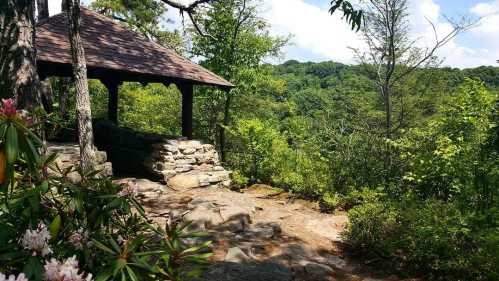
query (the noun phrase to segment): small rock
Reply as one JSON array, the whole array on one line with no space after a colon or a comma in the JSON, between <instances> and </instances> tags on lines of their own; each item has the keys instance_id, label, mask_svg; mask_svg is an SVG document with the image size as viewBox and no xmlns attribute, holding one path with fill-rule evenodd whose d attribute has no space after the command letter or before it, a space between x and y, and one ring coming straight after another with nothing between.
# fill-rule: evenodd
<instances>
[{"instance_id":1,"label":"small rock","mask_svg":"<svg viewBox=\"0 0 499 281\"><path fill-rule=\"evenodd\" d=\"M250 262L251 260L251 258L246 255L241 249L237 247L232 247L234 248L229 248L224 260L227 262L232 262L239 263Z\"/></svg>"},{"instance_id":2,"label":"small rock","mask_svg":"<svg viewBox=\"0 0 499 281\"><path fill-rule=\"evenodd\" d=\"M182 151L184 153L182 154L189 155L194 154L196 151L196 149L194 148L187 148Z\"/></svg>"},{"instance_id":3,"label":"small rock","mask_svg":"<svg viewBox=\"0 0 499 281\"><path fill-rule=\"evenodd\" d=\"M334 272L332 268L326 265L309 261L304 263L304 270L306 274L310 277L310 280L318 281L323 280L330 280L331 276Z\"/></svg>"},{"instance_id":4,"label":"small rock","mask_svg":"<svg viewBox=\"0 0 499 281\"><path fill-rule=\"evenodd\" d=\"M213 169L213 171L225 171L224 167L220 166L214 166Z\"/></svg>"},{"instance_id":5,"label":"small rock","mask_svg":"<svg viewBox=\"0 0 499 281\"><path fill-rule=\"evenodd\" d=\"M167 183L171 187L176 190L183 190L195 188L200 186L199 180L197 175L193 174L186 173L182 173L175 176L169 179Z\"/></svg>"},{"instance_id":6,"label":"small rock","mask_svg":"<svg viewBox=\"0 0 499 281\"><path fill-rule=\"evenodd\" d=\"M227 262L219 262L209 267L199 279L194 279L194 281L291 281L295 279L291 271L283 266L276 263L265 262L263 263L247 263L243 264Z\"/></svg>"},{"instance_id":7,"label":"small rock","mask_svg":"<svg viewBox=\"0 0 499 281\"><path fill-rule=\"evenodd\" d=\"M175 171L178 173L183 173L193 170L193 166L191 165L177 165Z\"/></svg>"}]
</instances>

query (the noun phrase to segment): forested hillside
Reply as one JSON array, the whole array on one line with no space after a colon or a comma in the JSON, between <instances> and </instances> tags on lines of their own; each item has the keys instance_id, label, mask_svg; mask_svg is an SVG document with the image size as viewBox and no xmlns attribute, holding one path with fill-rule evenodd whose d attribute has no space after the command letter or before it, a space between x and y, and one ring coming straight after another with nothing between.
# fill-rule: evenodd
<instances>
[{"instance_id":1,"label":"forested hillside","mask_svg":"<svg viewBox=\"0 0 499 281\"><path fill-rule=\"evenodd\" d=\"M244 72L240 92L232 99L232 114L226 144L225 165L234 171L233 179L239 188L255 183L264 183L292 192L301 197L320 201L325 211L347 210L351 221L346 237L352 248L371 257L379 257L416 272L430 272L432 277L447 276L448 280L456 280L463 275L470 279L497 276L497 204L499 158L497 148L497 95L499 91L499 68L483 67L468 69L435 68L419 70L405 83L397 88L395 118L396 130L392 140L387 140L383 135L384 113L382 103L370 74L369 65L346 65L334 62L306 63L288 61L279 65L264 65L257 70ZM121 87L120 122L122 126L163 134L178 134L180 120L179 95L174 86L127 84ZM195 134L206 141L220 145L216 125L222 117L221 107L212 101L219 93L199 88L195 100ZM96 114L106 112L98 106L105 103L105 91L96 81L91 86ZM386 150L390 150L390 164L385 160Z\"/></svg>"}]
</instances>

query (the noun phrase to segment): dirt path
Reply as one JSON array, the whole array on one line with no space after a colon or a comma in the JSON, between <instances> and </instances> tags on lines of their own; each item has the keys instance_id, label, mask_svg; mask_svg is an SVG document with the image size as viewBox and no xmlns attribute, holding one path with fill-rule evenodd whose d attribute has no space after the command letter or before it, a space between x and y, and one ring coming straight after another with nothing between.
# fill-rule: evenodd
<instances>
[{"instance_id":1,"label":"dirt path","mask_svg":"<svg viewBox=\"0 0 499 281\"><path fill-rule=\"evenodd\" d=\"M401 280L394 276L377 276L364 266L351 261L344 257L341 247L341 234L347 223L347 217L342 215L321 214L313 204L302 200L291 200L284 194L275 196L275 190L264 186L258 186L241 193L219 188L205 188L185 190L172 190L162 185L145 180L135 180L138 186L147 211L152 217L162 223L166 214L172 211L176 213L188 212L186 219L196 221L196 227L210 232L214 241L214 265L210 267L202 280L237 281L249 280L253 281L306 280L314 281L325 280L348 281L392 281Z\"/></svg>"}]
</instances>

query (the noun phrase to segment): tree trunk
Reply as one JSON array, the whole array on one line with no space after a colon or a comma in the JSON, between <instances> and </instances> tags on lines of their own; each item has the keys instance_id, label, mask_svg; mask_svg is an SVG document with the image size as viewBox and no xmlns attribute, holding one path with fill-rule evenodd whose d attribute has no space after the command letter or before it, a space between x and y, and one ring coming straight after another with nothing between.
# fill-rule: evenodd
<instances>
[{"instance_id":1,"label":"tree trunk","mask_svg":"<svg viewBox=\"0 0 499 281\"><path fill-rule=\"evenodd\" d=\"M39 20L41 20L49 18L49 11L48 0L35 0L37 1L38 19Z\"/></svg>"},{"instance_id":2,"label":"tree trunk","mask_svg":"<svg viewBox=\"0 0 499 281\"><path fill-rule=\"evenodd\" d=\"M385 134L387 139L391 139L392 135L392 103L389 88L385 86L383 86L382 93L384 106L385 108L385 130L386 130Z\"/></svg>"},{"instance_id":3,"label":"tree trunk","mask_svg":"<svg viewBox=\"0 0 499 281\"><path fill-rule=\"evenodd\" d=\"M232 99L230 91L225 92L226 97L224 105L224 113L223 126L220 127L219 138L220 136L219 143L220 145L221 161L224 162L226 161L226 130L227 126L229 126L230 119L230 115L231 99Z\"/></svg>"},{"instance_id":4,"label":"tree trunk","mask_svg":"<svg viewBox=\"0 0 499 281\"><path fill-rule=\"evenodd\" d=\"M70 84L72 83L71 78L61 78L60 82L61 84L60 90L61 90L59 98L59 109L60 115L64 120L68 120L69 118L68 109L67 111L69 98Z\"/></svg>"},{"instance_id":5,"label":"tree trunk","mask_svg":"<svg viewBox=\"0 0 499 281\"><path fill-rule=\"evenodd\" d=\"M29 0L2 0L0 3L0 98L7 98L16 97L18 107L33 111L40 106L40 98L38 89L39 83L39 79L36 66L36 52L34 46L35 30L34 7L34 2Z\"/></svg>"},{"instance_id":6,"label":"tree trunk","mask_svg":"<svg viewBox=\"0 0 499 281\"><path fill-rule=\"evenodd\" d=\"M92 120L91 111L91 104L88 87L86 62L84 49L80 35L80 26L81 22L80 13L80 0L65 0L67 7L67 14L69 25L69 33L71 48L73 70L76 93L76 105L78 129L78 136L80 149L81 165L84 169L92 169L94 166L94 156Z\"/></svg>"}]
</instances>

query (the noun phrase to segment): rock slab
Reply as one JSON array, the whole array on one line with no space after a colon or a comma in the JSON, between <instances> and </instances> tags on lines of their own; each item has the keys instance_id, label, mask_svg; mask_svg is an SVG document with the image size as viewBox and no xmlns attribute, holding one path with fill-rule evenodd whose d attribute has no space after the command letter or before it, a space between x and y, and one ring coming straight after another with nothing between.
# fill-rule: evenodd
<instances>
[{"instance_id":1,"label":"rock slab","mask_svg":"<svg viewBox=\"0 0 499 281\"><path fill-rule=\"evenodd\" d=\"M47 154L51 154L56 153L57 157L54 163L62 170L63 170L72 166L77 167L80 163L80 150L78 145L73 143L49 143L47 146ZM113 171L111 162L107 162L107 155L105 151L98 151L96 148L95 153L95 158L94 160L96 165L95 167L99 172L97 176L107 177L113 175ZM77 172L73 171L67 175L70 180L74 182L77 182L81 180L80 176ZM51 171L54 175L59 173L55 171Z\"/></svg>"}]
</instances>

